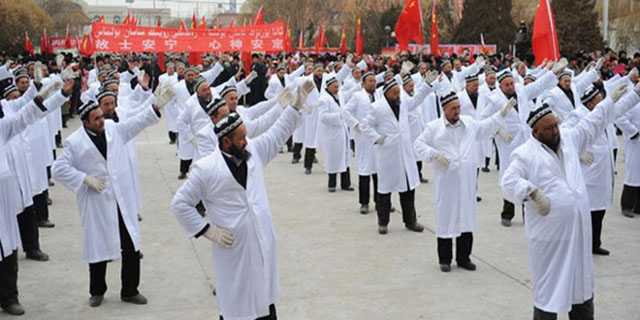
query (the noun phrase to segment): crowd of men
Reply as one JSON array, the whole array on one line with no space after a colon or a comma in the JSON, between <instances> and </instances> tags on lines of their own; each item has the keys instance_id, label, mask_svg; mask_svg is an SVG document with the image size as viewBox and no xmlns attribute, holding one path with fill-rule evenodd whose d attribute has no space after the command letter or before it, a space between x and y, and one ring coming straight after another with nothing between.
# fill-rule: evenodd
<instances>
[{"instance_id":1,"label":"crowd of men","mask_svg":"<svg viewBox=\"0 0 640 320\"><path fill-rule=\"evenodd\" d=\"M424 232L416 211L435 211L438 263L442 273L451 271L454 238L456 266L473 272L477 267L470 259L476 225L476 206L482 192L500 192L478 186L478 174L489 171L494 157L504 200L499 222L509 228L519 206L523 209L534 300L534 319L555 319L557 313L569 313L570 319L593 319L594 276L593 255L609 255L600 240L604 213L613 206L617 134L623 134L625 157L624 187L621 202L622 214L630 218L640 214L640 89L638 70L640 54L628 59L626 53L607 50L534 64L533 59L521 61L504 54L436 57L402 51L392 57L377 56L280 54L270 55L253 54L250 67L235 54L203 55L201 65L189 65L186 53L167 54L162 60L155 54L98 54L89 58L68 55L3 58L0 76L0 304L5 311L16 316L25 312L17 297L17 249L21 246L28 260L47 261L49 257L40 247L38 229L56 227L50 218L48 189L58 183L76 195L83 233L83 259L89 266L89 306L99 307L107 289L105 278L107 262L122 259L120 298L125 302L144 305L148 301L138 290L140 278L140 228L142 202L135 137L147 127L165 118L169 143L177 146L176 177L185 181L172 200L172 210L188 236L212 241L216 293L221 319L276 319L278 284L275 231L264 184L264 167L280 153L292 152L292 165L303 161L304 173L311 174L315 164L321 162L327 177L327 192L353 192L350 167L354 156L360 214L377 213L377 233L387 235L392 211L391 193L399 193L402 221L409 232ZM435 185L435 208L415 208L415 189L426 182ZM63 131L68 120L77 117L83 124L73 132ZM423 163L433 164L433 178L422 175Z\"/></svg>"}]
</instances>

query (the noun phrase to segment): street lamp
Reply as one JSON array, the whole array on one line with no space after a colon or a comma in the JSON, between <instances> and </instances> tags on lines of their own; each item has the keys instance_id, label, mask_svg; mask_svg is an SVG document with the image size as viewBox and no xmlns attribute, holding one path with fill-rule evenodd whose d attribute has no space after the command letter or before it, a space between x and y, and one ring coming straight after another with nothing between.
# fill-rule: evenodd
<instances>
[{"instance_id":1,"label":"street lamp","mask_svg":"<svg viewBox=\"0 0 640 320\"><path fill-rule=\"evenodd\" d=\"M391 31L391 27L387 25L387 26L384 27L386 38L386 47L389 47L389 40Z\"/></svg>"}]
</instances>

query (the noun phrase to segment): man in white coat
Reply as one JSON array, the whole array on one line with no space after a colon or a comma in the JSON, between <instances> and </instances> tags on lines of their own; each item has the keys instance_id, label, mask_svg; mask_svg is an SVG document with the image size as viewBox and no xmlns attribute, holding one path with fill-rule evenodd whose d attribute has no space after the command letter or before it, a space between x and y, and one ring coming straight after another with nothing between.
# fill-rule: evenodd
<instances>
[{"instance_id":1,"label":"man in white coat","mask_svg":"<svg viewBox=\"0 0 640 320\"><path fill-rule=\"evenodd\" d=\"M503 125L503 119L517 102L514 98L510 99L501 110L490 117L480 121L468 115L461 115L461 106L458 96L454 91L440 98L443 107L444 117L432 121L427 124L424 131L416 141L414 145L418 158L434 163L436 226L437 243L440 268L442 272L449 272L452 258L452 239L456 237L456 261L458 266L467 270L474 271L477 266L469 259L472 249L473 235L476 225L476 201L475 197L477 186L477 146L481 140L491 136Z\"/></svg>"},{"instance_id":2,"label":"man in white coat","mask_svg":"<svg viewBox=\"0 0 640 320\"><path fill-rule=\"evenodd\" d=\"M90 278L90 306L97 307L102 303L107 287L105 279L107 262L122 258L121 278L122 282L120 297L122 301L138 304L147 304L147 299L139 293L138 288L140 276L140 239L137 215L136 199L132 172L128 156L127 143L148 126L160 122L160 109L173 98L172 87L165 86L159 90L158 97L155 105L143 106L144 110L137 115L124 121L116 123L110 119L105 121L103 111L95 101L88 101L79 110L79 115L84 124L66 139L62 156L53 163L53 177L68 189L76 194L83 232L83 258L89 264Z\"/></svg>"},{"instance_id":3,"label":"man in white coat","mask_svg":"<svg viewBox=\"0 0 640 320\"><path fill-rule=\"evenodd\" d=\"M344 109L338 95L340 86L338 81L335 77L331 77L326 82L326 86L325 91L321 93L318 105L318 137L321 147L324 151L325 159L325 171L328 175L328 192L335 192L337 183L337 174L340 173L340 181L341 189L347 191L353 191L354 189L351 185L349 166L351 159L349 149L349 137L348 128L342 117Z\"/></svg>"},{"instance_id":4,"label":"man in white coat","mask_svg":"<svg viewBox=\"0 0 640 320\"><path fill-rule=\"evenodd\" d=\"M487 106L481 114L481 118L485 118L493 114L503 106L507 100L513 97L517 98L518 103L511 111L505 120L506 126L502 129L498 130L495 141L499 156L499 181L502 181L502 177L504 172L509 165L511 151L526 141L530 135L530 129L525 122L534 102L530 101L536 98L555 86L557 82L556 75L559 75L566 65L563 61L557 64L551 62L547 66L541 73L537 81L525 86L515 83L513 76L510 72L505 71L498 76L499 90L495 90L489 97L489 101ZM503 202L503 209L501 213L501 223L506 227L510 226L515 213L515 206L510 202L505 199Z\"/></svg>"},{"instance_id":5,"label":"man in white coat","mask_svg":"<svg viewBox=\"0 0 640 320\"><path fill-rule=\"evenodd\" d=\"M598 72L605 58L601 58L598 62L595 67L590 70L585 70L583 75L580 76L578 81L572 81L572 72L567 69L562 72L559 78L557 86L548 92L548 94L544 100L552 109L555 115L559 116L561 119L565 119L568 115L578 107L582 93L600 77Z\"/></svg>"},{"instance_id":6,"label":"man in white coat","mask_svg":"<svg viewBox=\"0 0 640 320\"><path fill-rule=\"evenodd\" d=\"M423 82L419 83L414 96L401 100L400 95L400 87L395 79L386 82L383 88L383 98L376 101L365 118L360 129L367 137L370 143L375 143L374 149L378 176L378 190L379 194L377 207L378 221L378 232L385 235L388 231L389 216L391 209L391 192L399 192L404 225L409 231L422 232L424 228L421 224L417 222L414 196L415 188L420 184L408 120L408 113L414 108L418 107L427 95L434 90L429 83L435 80L436 74L426 78Z\"/></svg>"},{"instance_id":7,"label":"man in white coat","mask_svg":"<svg viewBox=\"0 0 640 320\"><path fill-rule=\"evenodd\" d=\"M165 68L166 72L159 76L158 81L158 87L162 87L168 85L173 85L178 82L178 75L181 74L184 69L184 66L180 72L181 73L176 73L176 68L175 63L171 62L167 62ZM171 108L168 104L165 114L166 123L168 130L168 135L170 140L170 144L175 144L177 139L177 127L176 122L179 115L175 113L175 108Z\"/></svg>"},{"instance_id":8,"label":"man in white coat","mask_svg":"<svg viewBox=\"0 0 640 320\"><path fill-rule=\"evenodd\" d=\"M17 281L18 277L18 261L17 248L21 244L19 227L16 216L22 209L19 183L16 175L10 164L8 142L25 131L28 126L45 117L50 112L60 107L70 95L75 81L71 80L64 83L63 91L52 95L63 86L61 81L55 81L43 88L36 98L25 104L16 111L5 110L0 104L0 307L10 315L23 315L25 311L18 299Z\"/></svg>"},{"instance_id":9,"label":"man in white coat","mask_svg":"<svg viewBox=\"0 0 640 320\"><path fill-rule=\"evenodd\" d=\"M313 88L313 84L309 83L299 90L294 104L285 111L272 128L256 139L248 142L240 114L232 113L217 123L215 129L219 142L219 149L196 162L189 178L176 193L172 203L173 212L189 237L203 236L212 242L213 263L220 319L249 320L258 319L276 319L275 305L278 301L278 280L275 230L269 207L264 180L264 168L277 155L280 148L302 119L300 111L308 94ZM203 202L210 218L210 224L198 214L196 206L199 201Z\"/></svg>"},{"instance_id":10,"label":"man in white coat","mask_svg":"<svg viewBox=\"0 0 640 320\"><path fill-rule=\"evenodd\" d=\"M580 163L580 158L603 132L608 125L640 101L640 86L622 98L627 86L618 88L573 127L559 130L556 118L547 104L531 112L527 122L532 129L532 136L511 154L511 162L505 171L502 183L504 197L516 204L525 204L526 229L534 306L534 320L556 319L558 313L568 313L571 320L593 319L594 277L589 195Z\"/></svg>"}]
</instances>

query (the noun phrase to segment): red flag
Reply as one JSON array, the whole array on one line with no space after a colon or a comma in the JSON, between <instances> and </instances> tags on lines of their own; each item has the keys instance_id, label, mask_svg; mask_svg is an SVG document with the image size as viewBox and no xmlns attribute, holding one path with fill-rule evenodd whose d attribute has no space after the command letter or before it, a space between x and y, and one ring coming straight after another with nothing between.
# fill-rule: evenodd
<instances>
[{"instance_id":1,"label":"red flag","mask_svg":"<svg viewBox=\"0 0 640 320\"><path fill-rule=\"evenodd\" d=\"M347 50L347 44L346 29L346 25L343 25L341 36L340 45L340 52L343 54L345 54Z\"/></svg>"},{"instance_id":2,"label":"red flag","mask_svg":"<svg viewBox=\"0 0 640 320\"><path fill-rule=\"evenodd\" d=\"M157 64L158 66L162 72L166 72L165 67L165 56L164 52L158 52L157 55Z\"/></svg>"},{"instance_id":3,"label":"red flag","mask_svg":"<svg viewBox=\"0 0 640 320\"><path fill-rule=\"evenodd\" d=\"M97 22L101 23L105 23L105 19L104 15L102 15L99 17L99 21Z\"/></svg>"},{"instance_id":4,"label":"red flag","mask_svg":"<svg viewBox=\"0 0 640 320\"><path fill-rule=\"evenodd\" d=\"M158 17L157 20L157 26L159 29L162 25L160 17Z\"/></svg>"},{"instance_id":5,"label":"red flag","mask_svg":"<svg viewBox=\"0 0 640 320\"><path fill-rule=\"evenodd\" d=\"M280 22L279 13L276 13L276 22Z\"/></svg>"},{"instance_id":6,"label":"red flag","mask_svg":"<svg viewBox=\"0 0 640 320\"><path fill-rule=\"evenodd\" d=\"M219 23L219 19L220 18L216 17L216 21L215 26L216 29L220 29L221 28ZM233 19L232 22L233 24Z\"/></svg>"},{"instance_id":7,"label":"red flag","mask_svg":"<svg viewBox=\"0 0 640 320\"><path fill-rule=\"evenodd\" d=\"M44 27L43 32L41 39L41 53L53 53L51 50L50 42L48 37L46 27L45 29Z\"/></svg>"},{"instance_id":8,"label":"red flag","mask_svg":"<svg viewBox=\"0 0 640 320\"><path fill-rule=\"evenodd\" d=\"M204 14L201 18L200 23L198 26L199 29L206 29L206 21L205 16Z\"/></svg>"},{"instance_id":9,"label":"red flag","mask_svg":"<svg viewBox=\"0 0 640 320\"><path fill-rule=\"evenodd\" d=\"M27 51L31 54L29 55L34 55L34 49L30 39L27 32L25 31L24 50L25 51Z\"/></svg>"},{"instance_id":10,"label":"red flag","mask_svg":"<svg viewBox=\"0 0 640 320\"><path fill-rule=\"evenodd\" d=\"M435 56L439 56L439 34L437 20L437 10L436 1L434 0L432 9L431 28L431 34L430 41L431 53Z\"/></svg>"},{"instance_id":11,"label":"red flag","mask_svg":"<svg viewBox=\"0 0 640 320\"><path fill-rule=\"evenodd\" d=\"M423 44L422 25L420 2L417 0L407 0L405 7L398 19L395 28L396 38L398 42L401 51L402 50L407 49L409 41L412 40L416 43Z\"/></svg>"},{"instance_id":12,"label":"red flag","mask_svg":"<svg viewBox=\"0 0 640 320\"><path fill-rule=\"evenodd\" d=\"M304 32L302 29L300 32L298 44L298 49L302 49L304 46Z\"/></svg>"},{"instance_id":13,"label":"red flag","mask_svg":"<svg viewBox=\"0 0 640 320\"><path fill-rule=\"evenodd\" d=\"M254 17L253 25L260 25L264 24L264 21L263 10L262 6L261 6L256 14L255 19Z\"/></svg>"},{"instance_id":14,"label":"red flag","mask_svg":"<svg viewBox=\"0 0 640 320\"><path fill-rule=\"evenodd\" d=\"M197 19L195 15L195 13L193 13L192 17L192 21L190 27L190 29L196 29L197 23Z\"/></svg>"},{"instance_id":15,"label":"red flag","mask_svg":"<svg viewBox=\"0 0 640 320\"><path fill-rule=\"evenodd\" d=\"M532 38L532 49L536 60L536 64L540 64L545 58L551 61L556 61L560 58L555 20L552 11L551 6L548 0L540 0L537 9L534 20Z\"/></svg>"},{"instance_id":16,"label":"red flag","mask_svg":"<svg viewBox=\"0 0 640 320\"><path fill-rule=\"evenodd\" d=\"M327 38L321 23L319 27L317 35L315 41L315 53L318 54L320 53L320 49L326 47L327 42Z\"/></svg>"},{"instance_id":17,"label":"red flag","mask_svg":"<svg viewBox=\"0 0 640 320\"><path fill-rule=\"evenodd\" d=\"M233 19L231 20L228 27L231 28L235 27L234 26L235 20L235 18L231 18Z\"/></svg>"},{"instance_id":18,"label":"red flag","mask_svg":"<svg viewBox=\"0 0 640 320\"><path fill-rule=\"evenodd\" d=\"M131 16L130 24L134 26L138 25L137 24L137 16L133 16L132 18Z\"/></svg>"},{"instance_id":19,"label":"red flag","mask_svg":"<svg viewBox=\"0 0 640 320\"><path fill-rule=\"evenodd\" d=\"M201 65L202 63L202 58L201 53L197 52L189 52L189 58L188 62L190 66Z\"/></svg>"},{"instance_id":20,"label":"red flag","mask_svg":"<svg viewBox=\"0 0 640 320\"><path fill-rule=\"evenodd\" d=\"M285 51L288 53L292 51L291 48L291 43L292 39L291 34L290 23L288 20L286 27L286 34Z\"/></svg>"},{"instance_id":21,"label":"red flag","mask_svg":"<svg viewBox=\"0 0 640 320\"><path fill-rule=\"evenodd\" d=\"M245 68L245 72L247 76L251 71L252 65L252 61L251 52L245 51L243 51L241 55L243 64Z\"/></svg>"},{"instance_id":22,"label":"red flag","mask_svg":"<svg viewBox=\"0 0 640 320\"><path fill-rule=\"evenodd\" d=\"M69 24L67 24L67 28L65 42L64 48L67 49L72 49L71 37L71 33Z\"/></svg>"},{"instance_id":23,"label":"red flag","mask_svg":"<svg viewBox=\"0 0 640 320\"><path fill-rule=\"evenodd\" d=\"M364 47L364 38L361 33L361 20L359 12L357 15L356 28L356 56L362 56Z\"/></svg>"},{"instance_id":24,"label":"red flag","mask_svg":"<svg viewBox=\"0 0 640 320\"><path fill-rule=\"evenodd\" d=\"M185 30L187 29L185 24L184 21L183 22L181 19L180 24L179 30Z\"/></svg>"},{"instance_id":25,"label":"red flag","mask_svg":"<svg viewBox=\"0 0 640 320\"><path fill-rule=\"evenodd\" d=\"M131 18L129 12L123 21L122 24L123 25L129 25L131 22Z\"/></svg>"},{"instance_id":26,"label":"red flag","mask_svg":"<svg viewBox=\"0 0 640 320\"><path fill-rule=\"evenodd\" d=\"M85 56L90 56L94 53L94 49L93 40L91 33L89 35L85 35L82 40L81 44L79 47L79 53L80 53Z\"/></svg>"}]
</instances>

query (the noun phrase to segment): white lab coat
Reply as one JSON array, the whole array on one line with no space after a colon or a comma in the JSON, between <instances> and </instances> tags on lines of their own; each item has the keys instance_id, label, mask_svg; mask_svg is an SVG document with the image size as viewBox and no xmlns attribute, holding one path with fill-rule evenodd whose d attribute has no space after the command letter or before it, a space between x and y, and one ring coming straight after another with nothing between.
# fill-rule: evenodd
<instances>
[{"instance_id":1,"label":"white lab coat","mask_svg":"<svg viewBox=\"0 0 640 320\"><path fill-rule=\"evenodd\" d=\"M574 103L572 103L562 89L558 85L549 91L544 102L550 106L555 115L561 117L561 119L565 119L569 114L581 104L581 94L599 78L599 74L595 70L591 70L571 83L571 89L573 96Z\"/></svg>"},{"instance_id":2,"label":"white lab coat","mask_svg":"<svg viewBox=\"0 0 640 320\"><path fill-rule=\"evenodd\" d=\"M179 117L178 106L173 102L166 105L164 114L168 131L174 132L178 132L177 123L177 118ZM173 86L178 82L178 77L176 72L171 77L166 73L159 76L159 87L168 85Z\"/></svg>"},{"instance_id":3,"label":"white lab coat","mask_svg":"<svg viewBox=\"0 0 640 320\"><path fill-rule=\"evenodd\" d=\"M624 184L628 186L640 187L640 138L631 139L640 129L640 108L637 106L625 114L623 115L624 119L628 126L620 129L624 132L624 148L625 154L624 156L625 172Z\"/></svg>"},{"instance_id":4,"label":"white lab coat","mask_svg":"<svg viewBox=\"0 0 640 320\"><path fill-rule=\"evenodd\" d=\"M625 97L614 106L610 98L605 99L592 112L571 128L561 130L561 137L558 149L562 155L561 159L532 136L526 142L514 150L511 155L512 161L506 169L502 183L502 190L505 198L516 205L525 204L525 226L534 299L534 306L546 312L563 313L570 311L572 304L579 304L592 298L594 293L594 280L591 225L589 197L579 158L615 118L630 107L632 101L640 102L640 97L633 93ZM549 200L551 210L547 216L538 215L535 202L528 198L535 189L541 190Z\"/></svg>"},{"instance_id":5,"label":"white lab coat","mask_svg":"<svg viewBox=\"0 0 640 320\"><path fill-rule=\"evenodd\" d=\"M272 128L257 139L249 141L246 149L251 155L247 162L247 184L245 190L233 177L219 149L194 164L192 172L189 178L176 193L172 203L173 212L189 237L196 235L206 227L207 223L198 213L195 207L198 202L202 201L210 218L210 223L230 230L236 240L230 249L217 244L212 244L213 262L218 304L221 314L225 319L238 320L252 320L269 314L268 306L278 302L278 281L276 243L276 237L264 180L264 167L277 155L279 150L301 120L301 114L293 108L288 108Z\"/></svg>"},{"instance_id":6,"label":"white lab coat","mask_svg":"<svg viewBox=\"0 0 640 320\"><path fill-rule=\"evenodd\" d=\"M419 160L425 160L433 163L435 188L436 234L437 238L454 238L465 232L473 232L476 227L477 148L478 142L491 136L498 130L503 123L502 117L497 113L481 122L469 116L461 115L457 124L451 125L444 117L434 120L427 124L424 131L414 143L416 154ZM437 162L433 162L438 153L443 153L450 162L448 169L443 169Z\"/></svg>"},{"instance_id":7,"label":"white lab coat","mask_svg":"<svg viewBox=\"0 0 640 320\"><path fill-rule=\"evenodd\" d=\"M188 99L184 105L184 109L178 118L177 122L179 133L179 144L185 143L189 144L193 150L192 156L194 160L200 159L202 155L199 153L198 148L192 145L192 141L195 141L195 136L199 130L212 121L210 119L204 111L199 102L197 94L194 94ZM181 156L180 159L187 159ZM180 150L183 147L179 147Z\"/></svg>"},{"instance_id":8,"label":"white lab coat","mask_svg":"<svg viewBox=\"0 0 640 320\"><path fill-rule=\"evenodd\" d=\"M304 65L302 65L299 67L290 74L284 74L284 81L285 85L284 88L280 80L276 74L271 75L269 79L267 89L265 90L264 97L268 100L276 98L279 93L286 87L291 87L295 81L295 79L303 73L305 68Z\"/></svg>"},{"instance_id":9,"label":"white lab coat","mask_svg":"<svg viewBox=\"0 0 640 320\"><path fill-rule=\"evenodd\" d=\"M354 134L356 168L359 175L368 176L376 173L374 145L361 130L362 124L365 117L372 109L372 104L369 95L363 88L353 94L351 98L345 107L345 111L343 115L345 122ZM357 124L358 129L355 128Z\"/></svg>"},{"instance_id":10,"label":"white lab coat","mask_svg":"<svg viewBox=\"0 0 640 320\"><path fill-rule=\"evenodd\" d=\"M325 90L322 94L318 106L319 110L318 113L318 135L320 146L324 150L325 160L324 169L326 173L332 174L345 172L349 166L350 159L349 150L349 135L347 126L343 120L341 114L343 109L329 93Z\"/></svg>"},{"instance_id":11,"label":"white lab coat","mask_svg":"<svg viewBox=\"0 0 640 320\"><path fill-rule=\"evenodd\" d=\"M105 130L107 145L107 159L105 160L90 138L85 128L81 126L65 140L62 156L55 161L52 170L53 177L69 190L76 194L83 233L83 260L89 263L93 263L117 259L121 258L121 249L119 232L118 207L136 251L140 251L140 237L138 223L135 191L131 169L128 163L127 143L146 127L159 122L159 119L150 105L146 110L134 117L122 122L105 121ZM84 182L86 175L90 175L105 182L106 188L102 193L98 193L89 188Z\"/></svg>"},{"instance_id":12,"label":"white lab coat","mask_svg":"<svg viewBox=\"0 0 640 320\"><path fill-rule=\"evenodd\" d=\"M378 192L384 194L394 192L404 192L416 188L420 182L409 127L408 114L410 110L417 108L424 99L433 89L423 83L419 83L416 88L416 95L407 99L401 100L399 108L399 115L397 119L385 97L377 100L373 103L372 108L365 118L360 127L361 130L368 138L373 145L382 135L386 137L382 145L374 145L374 150L378 175Z\"/></svg>"},{"instance_id":13,"label":"white lab coat","mask_svg":"<svg viewBox=\"0 0 640 320\"><path fill-rule=\"evenodd\" d=\"M471 117L475 120L481 120L480 115L485 108L488 101L488 96L478 91L478 96L475 108L466 89L464 89L458 93L461 110L459 115L466 115ZM478 140L474 143L476 150L477 164L478 168L484 167L486 154L490 153L491 141L490 137L486 139Z\"/></svg>"}]
</instances>

